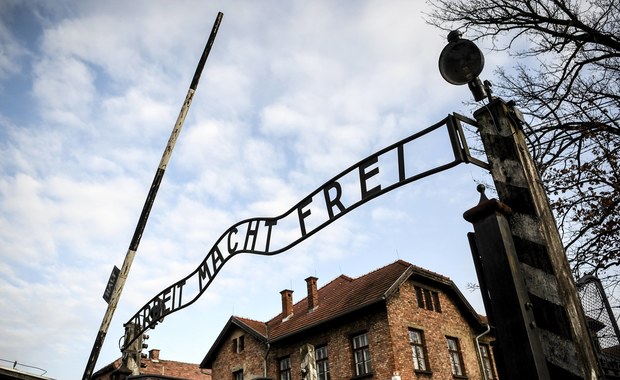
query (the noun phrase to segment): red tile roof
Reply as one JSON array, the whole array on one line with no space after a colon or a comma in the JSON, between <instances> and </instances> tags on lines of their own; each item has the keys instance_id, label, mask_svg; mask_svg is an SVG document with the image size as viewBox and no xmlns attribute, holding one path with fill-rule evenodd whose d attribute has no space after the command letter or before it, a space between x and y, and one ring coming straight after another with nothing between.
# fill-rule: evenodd
<instances>
[{"instance_id":1,"label":"red tile roof","mask_svg":"<svg viewBox=\"0 0 620 380\"><path fill-rule=\"evenodd\" d=\"M165 360L153 361L146 358L146 367L140 370L141 374L155 375L159 375L189 380L211 380L210 371L202 372L197 364Z\"/></svg>"},{"instance_id":2,"label":"red tile roof","mask_svg":"<svg viewBox=\"0 0 620 380\"><path fill-rule=\"evenodd\" d=\"M455 285L449 278L439 274L411 264L402 259L357 278L352 278L342 274L318 290L318 305L315 309L309 310L307 297L293 305L293 314L287 318L283 318L282 312L266 323L240 317L232 316L201 363L202 368L207 368L212 356L218 349L231 325L236 325L263 342L275 342L279 340L374 304L382 302L401 286L403 282L412 276L420 282L429 282L441 288L453 297L467 319L475 325L482 327L482 322L480 318Z\"/></svg>"},{"instance_id":3,"label":"red tile roof","mask_svg":"<svg viewBox=\"0 0 620 380\"><path fill-rule=\"evenodd\" d=\"M167 360L160 360L156 361L148 359L141 360L146 364L146 367L140 369L141 375L153 375L164 376L167 378L189 380L211 380L210 370L204 370L194 363L189 363ZM118 359L102 368L94 373L92 379L102 380L109 379L112 373L121 366L121 358Z\"/></svg>"},{"instance_id":4,"label":"red tile roof","mask_svg":"<svg viewBox=\"0 0 620 380\"><path fill-rule=\"evenodd\" d=\"M246 331L250 330L256 333L256 337L264 341L266 341L268 334L267 329L267 325L263 322L250 319L246 318L238 317L230 317L234 319L237 325Z\"/></svg>"},{"instance_id":5,"label":"red tile roof","mask_svg":"<svg viewBox=\"0 0 620 380\"><path fill-rule=\"evenodd\" d=\"M342 316L380 301L384 300L387 292L412 265L400 260L391 264L354 279L345 275L341 275L318 290L318 307L312 310L308 310L308 299L304 298L293 306L293 315L285 319L281 313L267 322L270 341L274 341L329 320Z\"/></svg>"}]
</instances>

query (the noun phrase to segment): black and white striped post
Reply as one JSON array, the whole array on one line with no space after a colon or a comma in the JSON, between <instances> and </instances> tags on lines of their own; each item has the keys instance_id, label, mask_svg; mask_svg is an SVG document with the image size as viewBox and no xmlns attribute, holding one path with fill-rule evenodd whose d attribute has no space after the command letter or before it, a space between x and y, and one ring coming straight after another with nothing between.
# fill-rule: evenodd
<instances>
[{"instance_id":1,"label":"black and white striped post","mask_svg":"<svg viewBox=\"0 0 620 380\"><path fill-rule=\"evenodd\" d=\"M485 304L491 323L495 325L501 352L498 356L498 367L501 379L556 380L595 380L600 378L600 369L592 346L574 282L546 193L526 144L522 128L522 114L514 105L492 97L489 84L478 79L484 67L484 55L473 42L462 38L460 32L455 30L448 34L448 43L439 56L439 70L445 80L454 85L468 85L476 101L488 99L490 103L477 110L474 115L500 202L490 201L481 196L481 203L464 214L465 219L473 224L475 233L468 235Z\"/></svg>"},{"instance_id":2,"label":"black and white striped post","mask_svg":"<svg viewBox=\"0 0 620 380\"><path fill-rule=\"evenodd\" d=\"M520 112L500 99L496 99L474 113L500 202L484 200L477 206L465 213L464 217L474 225L475 233L470 238L480 283L491 324L495 324L501 350L500 361L505 370L499 372L502 379L594 380L601 378L599 365L588 332L584 315L548 199L520 128Z\"/></svg>"},{"instance_id":3,"label":"black and white striped post","mask_svg":"<svg viewBox=\"0 0 620 380\"><path fill-rule=\"evenodd\" d=\"M142 236L154 201L176 142L181 130L198 85L199 80L223 17L223 13L219 12L217 16L207 43L200 59L183 104L167 144L164 151L146 199L134 233L118 277L116 284L112 293L98 333L96 338L83 375L83 380L89 380L91 377L117 305Z\"/></svg>"}]
</instances>

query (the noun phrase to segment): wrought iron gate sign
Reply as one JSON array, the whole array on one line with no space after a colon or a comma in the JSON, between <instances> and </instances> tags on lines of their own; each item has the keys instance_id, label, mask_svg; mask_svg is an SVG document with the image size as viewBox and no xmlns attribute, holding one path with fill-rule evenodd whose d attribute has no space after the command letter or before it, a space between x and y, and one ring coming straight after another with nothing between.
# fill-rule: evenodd
<instances>
[{"instance_id":1,"label":"wrought iron gate sign","mask_svg":"<svg viewBox=\"0 0 620 380\"><path fill-rule=\"evenodd\" d=\"M284 214L274 217L260 217L247 219L237 223L225 231L209 251L205 258L194 271L184 278L160 292L138 311L128 322L136 324L136 337L148 329L152 328L166 316L188 306L197 300L208 287L227 261L234 256L241 253L265 255L275 255L283 252L304 240L347 213L370 200L399 187L425 177L453 167L461 163L473 163L488 170L488 164L471 156L465 138L461 125L461 120L474 126L476 122L461 115L454 114L431 126L383 149L360 161L334 177L295 205ZM414 153L411 142L443 127L446 127L454 158L433 168L416 170L410 155Z\"/></svg>"}]
</instances>

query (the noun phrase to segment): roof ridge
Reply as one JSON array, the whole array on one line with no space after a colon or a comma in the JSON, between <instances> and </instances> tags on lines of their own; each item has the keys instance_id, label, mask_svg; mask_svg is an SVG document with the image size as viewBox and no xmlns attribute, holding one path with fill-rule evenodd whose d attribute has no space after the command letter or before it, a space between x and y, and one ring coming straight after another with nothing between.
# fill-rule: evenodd
<instances>
[{"instance_id":1,"label":"roof ridge","mask_svg":"<svg viewBox=\"0 0 620 380\"><path fill-rule=\"evenodd\" d=\"M402 259L398 259L381 267L375 269L369 272L356 277L352 277L345 274L341 274L317 289L319 293L326 291L329 287L334 285L338 280L342 280L351 283L357 282L386 269L390 267L394 267L398 265L402 266L402 272L404 273L408 268L412 267L429 274L438 276L442 279L449 279L438 274L412 264ZM255 321L256 322L263 323L269 326L270 322L277 321L282 314L281 311L265 322ZM293 304L293 310L299 305L307 301L308 296L306 295Z\"/></svg>"},{"instance_id":2,"label":"roof ridge","mask_svg":"<svg viewBox=\"0 0 620 380\"><path fill-rule=\"evenodd\" d=\"M232 317L239 320L245 320L255 322L261 323L265 324L266 322L250 318L239 316L233 315Z\"/></svg>"},{"instance_id":3,"label":"roof ridge","mask_svg":"<svg viewBox=\"0 0 620 380\"><path fill-rule=\"evenodd\" d=\"M158 361L156 362L151 362L154 363L174 363L183 364L194 365L198 365L198 363L194 363L182 361L166 359L158 359Z\"/></svg>"},{"instance_id":4,"label":"roof ridge","mask_svg":"<svg viewBox=\"0 0 620 380\"><path fill-rule=\"evenodd\" d=\"M397 261L387 264L379 268L377 268L365 274L359 276L353 279L354 280L360 279L361 278L375 273L379 271L384 270L388 267L398 264L402 265L406 268L403 269L405 269L410 266L414 266L415 268L415 265L409 263L401 259L398 259Z\"/></svg>"},{"instance_id":5,"label":"roof ridge","mask_svg":"<svg viewBox=\"0 0 620 380\"><path fill-rule=\"evenodd\" d=\"M452 281L450 277L446 276L434 271L421 267L416 265L410 264L416 271L425 273L432 276L437 278L442 279L445 281Z\"/></svg>"},{"instance_id":6,"label":"roof ridge","mask_svg":"<svg viewBox=\"0 0 620 380\"><path fill-rule=\"evenodd\" d=\"M405 269L410 266L418 268L425 269L420 267L419 267L401 259L396 261L385 265L379 268L377 268L371 271L361 275L357 277L352 277L345 274L341 274L330 281L326 283L326 284L319 288L319 290L327 286L338 279L342 279L351 282L374 273L378 271L383 270L388 267L395 264L399 264L403 265ZM301 300L306 298L306 297Z\"/></svg>"},{"instance_id":7,"label":"roof ridge","mask_svg":"<svg viewBox=\"0 0 620 380\"><path fill-rule=\"evenodd\" d=\"M404 269L410 266L413 266L417 268L424 269L416 266L405 261L401 259L396 261L385 265L379 268L373 270L365 274L361 275L357 277L352 277L345 274L341 274L317 289L320 291L328 286L334 282L340 279L350 282L353 282L361 278L369 275L381 270L383 270L388 267L395 264L400 264L406 267ZM298 301L293 303L293 307L294 306L307 299L307 295ZM274 318L280 315L282 313L278 313ZM269 320L270 322L273 318ZM428 272L435 273L430 271Z\"/></svg>"}]
</instances>

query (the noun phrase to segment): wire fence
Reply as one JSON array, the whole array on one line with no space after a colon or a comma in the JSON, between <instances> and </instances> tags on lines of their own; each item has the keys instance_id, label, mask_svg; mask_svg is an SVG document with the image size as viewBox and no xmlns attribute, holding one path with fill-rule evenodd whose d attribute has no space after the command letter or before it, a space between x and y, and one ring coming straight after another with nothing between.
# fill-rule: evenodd
<instances>
[{"instance_id":1,"label":"wire fence","mask_svg":"<svg viewBox=\"0 0 620 380\"><path fill-rule=\"evenodd\" d=\"M599 355L608 356L620 361L620 345L618 325L611 309L609 302L599 279L593 276L586 276L578 281L577 286L578 292L586 318L586 322L590 331L594 344L599 351Z\"/></svg>"},{"instance_id":2,"label":"wire fence","mask_svg":"<svg viewBox=\"0 0 620 380\"><path fill-rule=\"evenodd\" d=\"M21 369L17 367L22 367L30 369L35 369L43 372L38 375L40 376L44 376L47 372L46 370L35 366L26 365L26 364L19 363L16 361L9 360L3 359L0 358L0 361L12 364L12 368L15 369Z\"/></svg>"}]
</instances>

